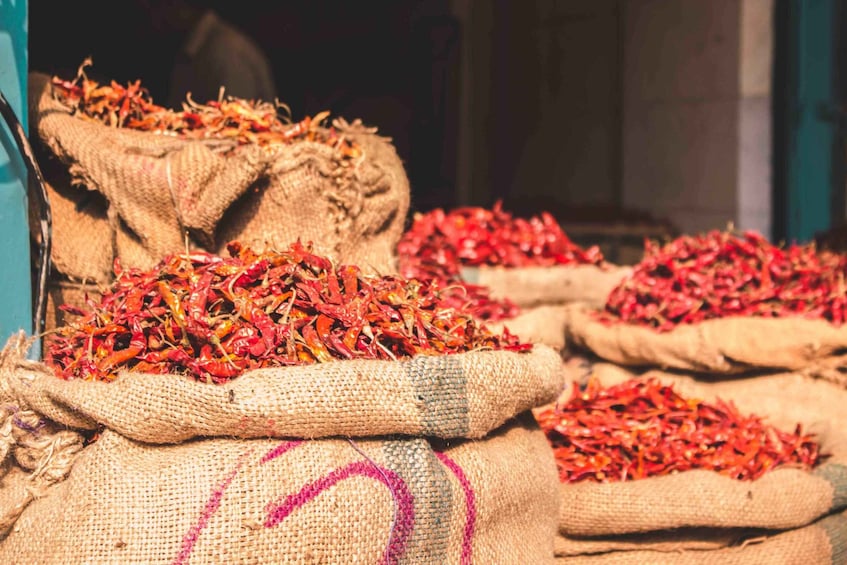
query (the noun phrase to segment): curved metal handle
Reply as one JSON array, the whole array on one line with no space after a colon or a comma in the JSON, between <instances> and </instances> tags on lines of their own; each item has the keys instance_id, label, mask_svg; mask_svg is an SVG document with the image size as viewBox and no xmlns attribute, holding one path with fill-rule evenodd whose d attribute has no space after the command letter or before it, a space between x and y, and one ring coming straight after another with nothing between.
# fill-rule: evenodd
<instances>
[{"instance_id":1,"label":"curved metal handle","mask_svg":"<svg viewBox=\"0 0 847 565\"><path fill-rule=\"evenodd\" d=\"M39 190L35 192L39 199L39 219L41 239L39 251L38 286L33 315L33 336L40 337L43 332L46 321L47 289L47 282L50 271L50 260L52 244L52 218L48 195L44 179L22 126L11 106L0 90L0 113L10 130L30 176L29 182L36 182Z\"/></svg>"}]
</instances>

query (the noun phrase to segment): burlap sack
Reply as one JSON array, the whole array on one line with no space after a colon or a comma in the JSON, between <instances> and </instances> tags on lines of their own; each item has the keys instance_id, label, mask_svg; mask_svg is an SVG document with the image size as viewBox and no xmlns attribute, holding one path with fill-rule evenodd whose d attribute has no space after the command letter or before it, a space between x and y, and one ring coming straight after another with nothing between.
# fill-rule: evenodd
<instances>
[{"instance_id":1,"label":"burlap sack","mask_svg":"<svg viewBox=\"0 0 847 565\"><path fill-rule=\"evenodd\" d=\"M15 337L0 356L0 404L6 408L0 442L6 456L0 488L0 531L10 532L0 544L0 562L44 563L75 562L265 562L270 554L286 562L338 562L339 558L392 563L551 562L558 510L557 479L551 450L527 410L555 399L564 383L559 354L541 345L526 353L483 351L394 362L352 361L251 371L224 385L206 385L184 376L123 373L112 383L59 380L43 364L27 360L22 336ZM82 432L106 428L99 439L82 449ZM27 441L40 439L39 450L27 454Z\"/></svg>"},{"instance_id":2,"label":"burlap sack","mask_svg":"<svg viewBox=\"0 0 847 565\"><path fill-rule=\"evenodd\" d=\"M564 350L565 344L564 336L565 310L565 305L544 305L524 310L516 317L488 324L496 333L506 327L512 333L520 337L521 341L528 343L541 343L559 351Z\"/></svg>"},{"instance_id":3,"label":"burlap sack","mask_svg":"<svg viewBox=\"0 0 847 565\"><path fill-rule=\"evenodd\" d=\"M133 440L156 443L175 443L203 436L234 435L242 438L281 437L314 438L332 436L362 437L392 434L446 438L481 438L513 416L555 399L565 384L560 355L546 346L536 345L531 352L483 351L444 356L423 356L396 362L359 360L249 371L225 385L211 386L189 378L125 372L112 383L58 379L45 366L6 362L0 369L0 390L13 405L32 409L55 422L77 429L93 430L103 425Z\"/></svg>"},{"instance_id":4,"label":"burlap sack","mask_svg":"<svg viewBox=\"0 0 847 565\"><path fill-rule=\"evenodd\" d=\"M586 350L610 362L632 367L654 367L712 374L737 374L768 369L785 370L813 370L818 366L829 366L833 359L839 359L847 348L847 325L835 326L824 320L792 318L736 317L708 320L695 324L679 326L668 332L660 333L646 327L624 324L606 324L596 319L591 308L581 304L573 304L568 306L565 328L565 339L569 347Z\"/></svg>"},{"instance_id":5,"label":"burlap sack","mask_svg":"<svg viewBox=\"0 0 847 565\"><path fill-rule=\"evenodd\" d=\"M61 304L68 304L80 307L84 306L86 293L96 300L100 297L101 289L113 281L114 237L107 216L107 202L101 194L73 187L67 170L54 155L42 150L38 153L39 166L45 179L51 179L45 184L51 213L51 270L47 282L47 301L44 330L49 332L64 324L72 318L58 308ZM39 246L41 242L38 199L32 196L28 199L30 233L33 242Z\"/></svg>"},{"instance_id":6,"label":"burlap sack","mask_svg":"<svg viewBox=\"0 0 847 565\"><path fill-rule=\"evenodd\" d=\"M611 551L593 555L558 556L556 562L563 565L794 565L841 565L847 562L847 514L837 513L821 519L807 526L753 539L734 547L687 549L665 547L658 549L635 548L629 551Z\"/></svg>"},{"instance_id":7,"label":"burlap sack","mask_svg":"<svg viewBox=\"0 0 847 565\"><path fill-rule=\"evenodd\" d=\"M107 202L101 194L72 186L67 167L63 166L53 154L43 150L38 153L39 166L45 179L52 220L51 233L51 273L70 279L92 283L108 284L113 278L114 239L107 215ZM38 200L30 196L28 200L31 237L36 243L40 243Z\"/></svg>"},{"instance_id":8,"label":"burlap sack","mask_svg":"<svg viewBox=\"0 0 847 565\"><path fill-rule=\"evenodd\" d=\"M335 125L344 135L354 140L363 150L365 157L354 166L342 168L330 147L314 143L299 143L279 152L269 168L267 184L256 190L251 190L227 212L220 225L218 253L222 253L227 241L238 240L260 250L268 242L279 248L299 239L314 242L330 256L343 258L344 262L360 265L366 270L386 274L396 272L395 247L401 236L409 206L410 188L402 163L389 139L376 136L376 130L363 127L360 123L348 124L340 119Z\"/></svg>"},{"instance_id":9,"label":"burlap sack","mask_svg":"<svg viewBox=\"0 0 847 565\"><path fill-rule=\"evenodd\" d=\"M393 250L401 234L409 203L409 188L403 165L390 142L358 124L336 123L342 134L354 138L363 147L363 156L351 164L323 143L305 141L268 150L251 144L224 155L219 141L188 141L169 136L115 128L74 117L52 96L49 77L32 72L29 85L32 131L66 165L74 182L102 194L109 203L117 254L128 267L150 268L165 255L185 249L187 234L195 245L209 251L219 251L229 239L239 239L261 250L267 245L286 246L299 238L314 243L316 251L340 262L355 263L381 271L394 270Z\"/></svg>"},{"instance_id":10,"label":"burlap sack","mask_svg":"<svg viewBox=\"0 0 847 565\"><path fill-rule=\"evenodd\" d=\"M489 287L494 297L508 298L520 307L530 307L546 304L564 304L574 302L581 302L598 307L604 306L609 293L625 277L631 272L631 267L617 266L609 264L603 267L592 265L511 268L493 267L462 267L461 276L468 282Z\"/></svg>"},{"instance_id":11,"label":"burlap sack","mask_svg":"<svg viewBox=\"0 0 847 565\"><path fill-rule=\"evenodd\" d=\"M682 528L678 529L644 533L594 537L570 537L559 533L554 543L556 557L567 557L595 555L613 552L634 551L676 552L696 550L715 550L740 545L746 540L760 538L770 532L766 530L744 529Z\"/></svg>"},{"instance_id":12,"label":"burlap sack","mask_svg":"<svg viewBox=\"0 0 847 565\"><path fill-rule=\"evenodd\" d=\"M343 440L207 439L166 446L135 442L108 430L78 456L66 481L54 486L25 510L6 539L0 543L0 560L4 563L417 563L552 563L557 504L548 496L556 481L552 459L542 433L525 417L496 431L481 441L462 440L448 446L422 438Z\"/></svg>"},{"instance_id":13,"label":"burlap sack","mask_svg":"<svg viewBox=\"0 0 847 565\"><path fill-rule=\"evenodd\" d=\"M675 387L684 396L712 401L717 397L733 401L742 413L752 413L764 417L765 421L786 430L793 430L797 423L803 424L804 430L818 434L823 451L832 456L811 472L789 467L776 468L753 481L738 481L711 471L699 470L626 482L606 483L581 482L561 485L562 507L559 532L568 537L596 537L687 528L712 528L726 530L753 528L780 530L798 528L847 507L847 416L844 410L847 392L832 383L793 373L767 375L707 383L687 376L651 371L642 377L655 377ZM617 368L607 371L601 363L594 368L593 375L606 385L616 384L628 376Z\"/></svg>"}]
</instances>

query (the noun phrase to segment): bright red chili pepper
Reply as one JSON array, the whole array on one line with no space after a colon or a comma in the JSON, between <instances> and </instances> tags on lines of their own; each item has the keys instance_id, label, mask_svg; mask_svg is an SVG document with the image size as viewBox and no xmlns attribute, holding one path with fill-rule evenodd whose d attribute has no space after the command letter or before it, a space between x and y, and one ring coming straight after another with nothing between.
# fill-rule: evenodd
<instances>
[{"instance_id":1,"label":"bright red chili pepper","mask_svg":"<svg viewBox=\"0 0 847 565\"><path fill-rule=\"evenodd\" d=\"M353 159L361 156L360 146L331 130L317 127L329 116L324 112L291 125L280 112L280 108L273 101L250 101L229 96L222 100L200 104L188 98L182 111L171 110L153 103L148 91L137 81L124 86L114 81L107 85L102 85L86 77L84 69L93 63L87 58L79 68L77 76L71 81L53 77L52 84L56 98L71 109L75 115L114 127L161 133L191 139L231 139L236 145L255 144L266 147L305 140L321 142L338 150L343 158Z\"/></svg>"},{"instance_id":2,"label":"bright red chili pepper","mask_svg":"<svg viewBox=\"0 0 847 565\"><path fill-rule=\"evenodd\" d=\"M475 320L470 313L445 302L439 285L395 276L367 277L352 265L336 267L327 259L316 255L298 242L282 252L255 253L235 242L229 246L230 258L208 257L198 253L170 256L150 271L116 268L117 278L109 292L80 312L82 317L47 338L45 360L63 378L112 380L121 369L161 373L184 373L215 384L235 377L247 369L357 358L390 359L429 354L448 354L482 348L524 351L530 348L507 331L493 335L482 322Z\"/></svg>"},{"instance_id":3,"label":"bright red chili pepper","mask_svg":"<svg viewBox=\"0 0 847 565\"><path fill-rule=\"evenodd\" d=\"M570 240L556 220L546 212L530 218L517 218L502 209L502 202L497 201L492 209L477 207L463 207L447 212L439 208L423 214L416 214L411 227L404 235L397 248L401 274L410 278L437 279L445 289L449 289L455 305L473 308L477 317L487 320L499 320L516 316L519 310L510 300L494 299L484 287L467 283L461 276L461 266L490 266L517 267L577 264L602 264L604 260L598 246L583 249Z\"/></svg>"},{"instance_id":4,"label":"bright red chili pepper","mask_svg":"<svg viewBox=\"0 0 847 565\"><path fill-rule=\"evenodd\" d=\"M793 464L809 470L829 456L820 454L819 444L798 425L792 434L766 424L759 416L741 414L733 404L719 399L712 403L682 397L670 386L666 386L653 379L633 379L606 389L591 379L583 391L576 386L567 402L536 411L536 419L552 445L562 483L583 481L610 482L631 480L695 469L708 469L741 480L753 480L780 465Z\"/></svg>"},{"instance_id":5,"label":"bright red chili pepper","mask_svg":"<svg viewBox=\"0 0 847 565\"><path fill-rule=\"evenodd\" d=\"M847 256L817 249L813 244L782 247L770 243L760 234L750 231L740 235L714 230L698 236L682 236L662 246L647 241L643 258L630 275L611 292L600 319L609 322L625 322L653 327L659 331L668 331L679 325L730 316L760 316L767 317L800 316L822 318L839 325L845 321L845 276L847 272Z\"/></svg>"}]
</instances>

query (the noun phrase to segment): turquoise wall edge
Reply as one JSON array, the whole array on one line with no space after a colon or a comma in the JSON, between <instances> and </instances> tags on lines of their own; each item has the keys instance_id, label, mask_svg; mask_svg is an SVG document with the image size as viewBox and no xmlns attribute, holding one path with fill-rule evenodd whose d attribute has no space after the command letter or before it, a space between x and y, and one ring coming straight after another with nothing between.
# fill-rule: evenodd
<instances>
[{"instance_id":1,"label":"turquoise wall edge","mask_svg":"<svg viewBox=\"0 0 847 565\"><path fill-rule=\"evenodd\" d=\"M0 320L0 338L4 344L9 336L23 329L29 335L32 331L32 289L30 243L27 213L27 172L14 140L4 122L0 127L0 242ZM28 32L28 4L26 0L0 0L0 89L13 107L26 132L28 131L27 118ZM40 350L37 344L31 354L35 357L40 356Z\"/></svg>"}]
</instances>

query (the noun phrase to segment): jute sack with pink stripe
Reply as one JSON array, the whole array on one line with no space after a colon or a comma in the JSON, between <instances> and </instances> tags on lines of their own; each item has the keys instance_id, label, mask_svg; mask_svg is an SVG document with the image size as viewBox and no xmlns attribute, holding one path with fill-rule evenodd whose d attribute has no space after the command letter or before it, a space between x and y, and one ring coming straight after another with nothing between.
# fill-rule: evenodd
<instances>
[{"instance_id":1,"label":"jute sack with pink stripe","mask_svg":"<svg viewBox=\"0 0 847 565\"><path fill-rule=\"evenodd\" d=\"M557 477L551 450L528 410L556 398L565 381L559 354L540 345L527 353L483 351L393 362L351 361L251 371L225 385L208 385L180 376L123 373L112 383L59 380L41 363L26 360L22 336L7 345L0 359L0 405L4 406L0 449L5 461L0 492L0 562L202 563L221 559L235 563L262 562L270 556L282 562L484 563L551 562L558 516ZM103 432L88 445L83 438L96 429Z\"/></svg>"},{"instance_id":2,"label":"jute sack with pink stripe","mask_svg":"<svg viewBox=\"0 0 847 565\"><path fill-rule=\"evenodd\" d=\"M584 305L568 305L565 324L565 340L570 349L587 351L607 361L630 367L656 368L710 374L740 374L766 370L804 371L842 382L847 382L835 369L847 366L847 325L836 326L825 320L801 318L731 317L678 326L670 331L660 333L650 328L623 323L607 324L597 319L594 310Z\"/></svg>"},{"instance_id":3,"label":"jute sack with pink stripe","mask_svg":"<svg viewBox=\"0 0 847 565\"><path fill-rule=\"evenodd\" d=\"M30 116L33 133L44 149L63 164L72 184L97 193L108 201L111 246L103 248L103 254L112 249L126 267L150 268L164 256L184 249L187 234L195 247L222 254L229 240L237 240L259 251L268 246L283 247L299 239L313 242L317 252L343 262L382 272L396 271L394 249L402 234L410 197L408 177L392 142L359 123L336 120L333 125L340 134L358 144L363 154L352 160L326 144L307 140L268 148L248 144L239 146L231 140L185 140L172 136L109 126L74 116L53 96L50 77L39 73L29 74ZM61 251L88 243L72 233L70 242L57 248L56 264L70 271L103 270L101 257L85 260Z\"/></svg>"},{"instance_id":4,"label":"jute sack with pink stripe","mask_svg":"<svg viewBox=\"0 0 847 565\"><path fill-rule=\"evenodd\" d=\"M556 553L561 556L631 550L712 550L788 530L795 530L847 509L847 419L843 407L847 401L847 391L830 382L794 373L766 375L708 382L682 375L650 371L641 378L654 377L673 386L682 396L710 401L719 398L733 402L742 413L760 415L767 423L792 431L799 422L806 432L815 433L823 451L831 456L811 472L788 466L771 470L754 481L738 481L709 470L697 470L625 482L561 484L560 489L562 504ZM600 363L593 366L590 374L608 386L636 376L613 365Z\"/></svg>"}]
</instances>

